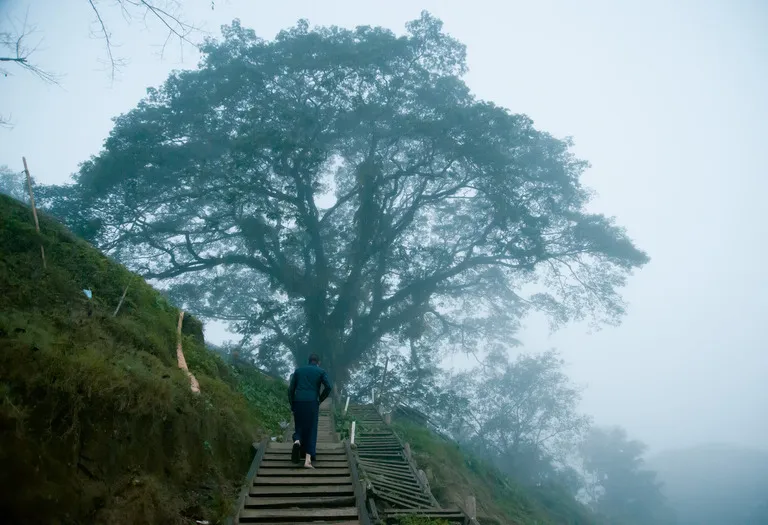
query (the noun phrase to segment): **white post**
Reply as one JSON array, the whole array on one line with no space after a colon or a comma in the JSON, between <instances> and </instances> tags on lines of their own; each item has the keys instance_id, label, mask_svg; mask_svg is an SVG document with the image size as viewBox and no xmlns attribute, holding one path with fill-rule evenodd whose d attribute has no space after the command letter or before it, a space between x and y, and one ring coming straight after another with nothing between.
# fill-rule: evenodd
<instances>
[{"instance_id":1,"label":"white post","mask_svg":"<svg viewBox=\"0 0 768 525\"><path fill-rule=\"evenodd\" d=\"M471 495L467 497L465 503L465 510L467 517L471 520L476 520L477 516L476 505L476 501L475 496Z\"/></svg>"},{"instance_id":2,"label":"white post","mask_svg":"<svg viewBox=\"0 0 768 525\"><path fill-rule=\"evenodd\" d=\"M374 404L375 404L375 388L372 388L371 397L371 403Z\"/></svg>"},{"instance_id":3,"label":"white post","mask_svg":"<svg viewBox=\"0 0 768 525\"><path fill-rule=\"evenodd\" d=\"M343 411L343 415L346 415L347 413L350 400L350 398L351 397L347 396L345 406Z\"/></svg>"},{"instance_id":4,"label":"white post","mask_svg":"<svg viewBox=\"0 0 768 525\"><path fill-rule=\"evenodd\" d=\"M351 424L350 439L350 444L353 445L354 445L355 436L356 422L354 421L353 420Z\"/></svg>"}]
</instances>

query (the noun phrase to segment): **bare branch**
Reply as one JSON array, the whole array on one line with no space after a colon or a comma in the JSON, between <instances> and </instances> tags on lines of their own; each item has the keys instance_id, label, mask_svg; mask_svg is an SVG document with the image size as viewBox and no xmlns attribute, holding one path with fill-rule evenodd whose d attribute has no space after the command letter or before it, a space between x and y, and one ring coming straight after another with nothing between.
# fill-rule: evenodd
<instances>
[{"instance_id":1,"label":"bare branch","mask_svg":"<svg viewBox=\"0 0 768 525\"><path fill-rule=\"evenodd\" d=\"M109 33L98 9L92 0L88 0L89 3L96 16L106 43L106 48L110 65L110 79L114 81L115 76L118 65L116 61L112 50L113 46Z\"/></svg>"},{"instance_id":2,"label":"bare branch","mask_svg":"<svg viewBox=\"0 0 768 525\"><path fill-rule=\"evenodd\" d=\"M60 80L56 75L42 69L30 62L29 58L33 53L37 51L42 41L42 39L30 48L27 44L27 42L31 36L37 32L37 27L28 25L28 10L20 29L16 29L15 25L11 20L12 31L0 32L0 49L7 49L10 53L5 56L0 56L0 62L11 64L19 67L32 73L45 82L58 85ZM0 69L0 74L7 77L10 73L4 69ZM0 119L1 126L8 121Z\"/></svg>"}]
</instances>

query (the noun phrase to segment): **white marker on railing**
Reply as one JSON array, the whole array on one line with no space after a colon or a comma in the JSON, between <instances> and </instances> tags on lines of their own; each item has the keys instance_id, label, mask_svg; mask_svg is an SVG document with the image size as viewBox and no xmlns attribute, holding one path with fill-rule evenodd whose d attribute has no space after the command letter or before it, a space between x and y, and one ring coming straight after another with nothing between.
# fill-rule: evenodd
<instances>
[{"instance_id":1,"label":"white marker on railing","mask_svg":"<svg viewBox=\"0 0 768 525\"><path fill-rule=\"evenodd\" d=\"M350 444L353 445L354 445L355 441L355 434L356 422L354 421L353 420L351 424L350 439Z\"/></svg>"},{"instance_id":2,"label":"white marker on railing","mask_svg":"<svg viewBox=\"0 0 768 525\"><path fill-rule=\"evenodd\" d=\"M351 397L347 396L345 406L343 412L344 415L348 414L347 413L350 400L350 398Z\"/></svg>"}]
</instances>

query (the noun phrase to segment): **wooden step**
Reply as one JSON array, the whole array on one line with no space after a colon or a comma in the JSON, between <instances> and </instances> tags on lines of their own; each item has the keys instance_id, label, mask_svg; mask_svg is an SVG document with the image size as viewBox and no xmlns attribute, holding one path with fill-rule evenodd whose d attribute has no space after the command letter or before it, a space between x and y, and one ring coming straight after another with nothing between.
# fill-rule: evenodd
<instances>
[{"instance_id":1,"label":"wooden step","mask_svg":"<svg viewBox=\"0 0 768 525\"><path fill-rule=\"evenodd\" d=\"M351 506L355 504L355 494L328 496L321 496L301 494L293 497L289 496L277 497L273 496L263 497L247 497L245 504L245 508L295 508L318 507L338 507Z\"/></svg>"},{"instance_id":2,"label":"wooden step","mask_svg":"<svg viewBox=\"0 0 768 525\"><path fill-rule=\"evenodd\" d=\"M336 469L340 470L349 468L349 464L346 460L330 461L319 459L311 463L318 469ZM259 467L283 469L296 469L301 468L301 464L294 464L289 457L286 461L264 460L261 463Z\"/></svg>"},{"instance_id":3,"label":"wooden step","mask_svg":"<svg viewBox=\"0 0 768 525\"><path fill-rule=\"evenodd\" d=\"M245 509L240 512L240 523L247 523L260 522L265 520L282 521L287 521L290 523L296 523L300 520L305 521L317 520L318 518L348 519L358 519L358 509L353 506L349 507L312 509Z\"/></svg>"},{"instance_id":4,"label":"wooden step","mask_svg":"<svg viewBox=\"0 0 768 525\"><path fill-rule=\"evenodd\" d=\"M337 451L344 451L344 446L340 443L318 443L316 447L318 452ZM267 452L272 451L289 451L293 448L293 443L289 442L282 443L274 442L270 442L267 447Z\"/></svg>"},{"instance_id":5,"label":"wooden step","mask_svg":"<svg viewBox=\"0 0 768 525\"><path fill-rule=\"evenodd\" d=\"M318 462L341 463L348 463L348 458L344 455L320 455L319 453ZM284 453L274 454L266 453L264 456L263 461L270 461L291 462L291 457L290 453Z\"/></svg>"},{"instance_id":6,"label":"wooden step","mask_svg":"<svg viewBox=\"0 0 768 525\"><path fill-rule=\"evenodd\" d=\"M256 476L284 476L294 474L292 475L309 476L324 476L349 475L349 468L320 468L308 469L298 464L295 469L275 468L259 468Z\"/></svg>"},{"instance_id":7,"label":"wooden step","mask_svg":"<svg viewBox=\"0 0 768 525\"><path fill-rule=\"evenodd\" d=\"M282 476L256 477L254 480L254 485L335 485L352 484L351 476L319 476L303 475L301 476Z\"/></svg>"},{"instance_id":8,"label":"wooden step","mask_svg":"<svg viewBox=\"0 0 768 525\"><path fill-rule=\"evenodd\" d=\"M318 451L317 456L317 460L320 461L347 462L347 456L343 454L324 454ZM268 452L264 456L264 461L291 461L291 452L280 452L272 454Z\"/></svg>"},{"instance_id":9,"label":"wooden step","mask_svg":"<svg viewBox=\"0 0 768 525\"><path fill-rule=\"evenodd\" d=\"M319 486L315 485L309 486L289 486L259 485L253 486L249 491L250 496L255 497L273 496L278 497L297 496L310 495L325 496L347 494L354 494L354 488L351 483L346 485L335 485Z\"/></svg>"}]
</instances>

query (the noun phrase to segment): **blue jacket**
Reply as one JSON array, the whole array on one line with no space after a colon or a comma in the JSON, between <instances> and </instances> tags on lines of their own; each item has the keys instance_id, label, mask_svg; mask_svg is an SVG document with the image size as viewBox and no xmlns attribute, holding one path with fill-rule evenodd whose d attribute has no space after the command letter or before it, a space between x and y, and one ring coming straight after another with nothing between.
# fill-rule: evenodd
<instances>
[{"instance_id":1,"label":"blue jacket","mask_svg":"<svg viewBox=\"0 0 768 525\"><path fill-rule=\"evenodd\" d=\"M332 389L332 385L325 371L316 364L308 364L297 368L291 377L289 387L289 400L292 406L297 401L317 401L321 403L327 398ZM323 391L320 391L321 385L325 387Z\"/></svg>"}]
</instances>

